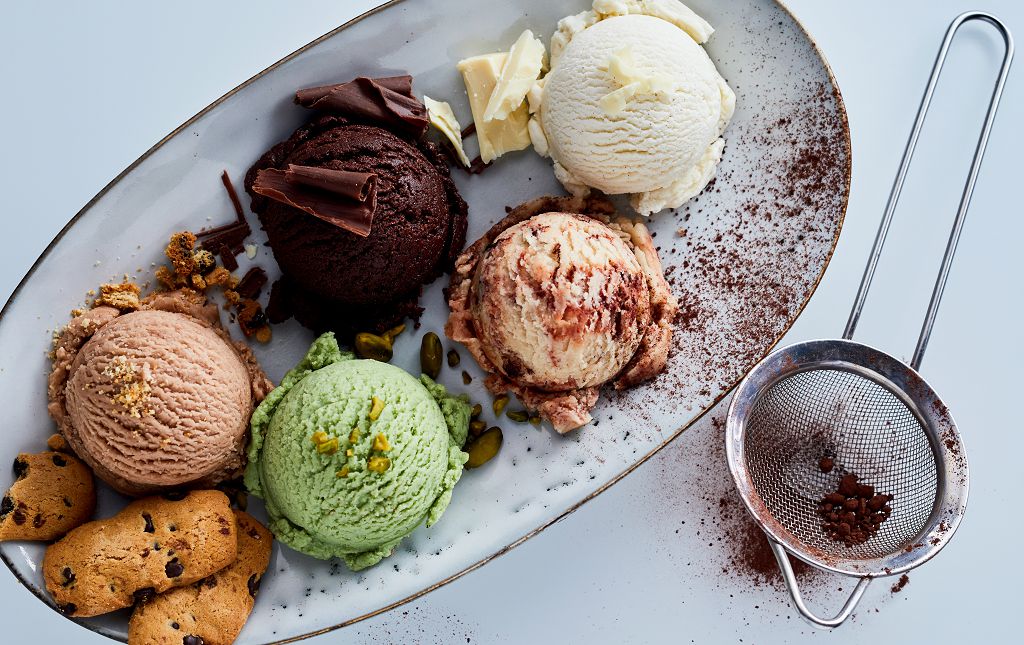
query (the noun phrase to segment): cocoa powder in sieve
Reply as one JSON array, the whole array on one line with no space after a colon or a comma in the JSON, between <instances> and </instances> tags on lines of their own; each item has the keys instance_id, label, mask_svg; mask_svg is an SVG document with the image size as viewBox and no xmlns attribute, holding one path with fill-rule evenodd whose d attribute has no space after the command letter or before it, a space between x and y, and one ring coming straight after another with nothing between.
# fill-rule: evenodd
<instances>
[{"instance_id":1,"label":"cocoa powder in sieve","mask_svg":"<svg viewBox=\"0 0 1024 645\"><path fill-rule=\"evenodd\" d=\"M890 516L892 495L876 494L873 486L860 483L857 475L849 473L840 478L837 490L825 496L819 503L818 511L824 520L822 527L831 538L850 546L862 544L875 535L884 521Z\"/></svg>"}]
</instances>

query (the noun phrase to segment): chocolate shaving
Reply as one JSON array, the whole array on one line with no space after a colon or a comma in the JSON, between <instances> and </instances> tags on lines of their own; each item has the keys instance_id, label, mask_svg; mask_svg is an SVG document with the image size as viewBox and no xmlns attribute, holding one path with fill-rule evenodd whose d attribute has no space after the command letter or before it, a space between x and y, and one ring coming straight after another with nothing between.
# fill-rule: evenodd
<instances>
[{"instance_id":1,"label":"chocolate shaving","mask_svg":"<svg viewBox=\"0 0 1024 645\"><path fill-rule=\"evenodd\" d=\"M461 133L461 137L464 139L476 133L476 127L475 122L472 122L464 128Z\"/></svg>"},{"instance_id":2,"label":"chocolate shaving","mask_svg":"<svg viewBox=\"0 0 1024 645\"><path fill-rule=\"evenodd\" d=\"M376 201L376 176L372 174L294 165L289 164L285 170L271 168L260 170L251 188L254 192L303 211L333 225L365 238L370 233Z\"/></svg>"},{"instance_id":3,"label":"chocolate shaving","mask_svg":"<svg viewBox=\"0 0 1024 645\"><path fill-rule=\"evenodd\" d=\"M467 170L470 174L480 174L485 170L490 167L491 163L484 163L479 155L473 159L470 166Z\"/></svg>"},{"instance_id":4,"label":"chocolate shaving","mask_svg":"<svg viewBox=\"0 0 1024 645\"><path fill-rule=\"evenodd\" d=\"M201 240L201 247L216 254L222 254L224 249L234 255L244 253L244 241L251 233L251 229L246 222L238 222L197 233L196 237ZM227 261L222 255L222 261Z\"/></svg>"},{"instance_id":5,"label":"chocolate shaving","mask_svg":"<svg viewBox=\"0 0 1024 645\"><path fill-rule=\"evenodd\" d=\"M214 236L219 234L237 229L240 226L238 221L209 228L205 228L196 233L195 234L197 238Z\"/></svg>"},{"instance_id":6,"label":"chocolate shaving","mask_svg":"<svg viewBox=\"0 0 1024 645\"><path fill-rule=\"evenodd\" d=\"M226 245L222 244L209 250L220 256L224 268L232 272L238 269L238 264L236 258L236 254L231 252L229 248ZM205 244L203 248L207 248Z\"/></svg>"},{"instance_id":7,"label":"chocolate shaving","mask_svg":"<svg viewBox=\"0 0 1024 645\"><path fill-rule=\"evenodd\" d=\"M267 275L263 269L259 267L253 267L246 273L233 290L245 299L257 299L262 288L268 281Z\"/></svg>"},{"instance_id":8,"label":"chocolate shaving","mask_svg":"<svg viewBox=\"0 0 1024 645\"><path fill-rule=\"evenodd\" d=\"M244 241L251 233L251 229L245 219L244 212L237 193L234 189L227 171L223 171L221 177L222 182L233 205L236 215L236 220L227 224L218 226L200 231L195 236L201 241L201 248L220 256L224 267L231 271L237 270L238 266L235 256L244 252Z\"/></svg>"},{"instance_id":9,"label":"chocolate shaving","mask_svg":"<svg viewBox=\"0 0 1024 645\"><path fill-rule=\"evenodd\" d=\"M309 88L296 91L295 102L305 107L352 116L398 128L416 137L423 136L429 123L426 107L412 93L412 76L401 76L374 78L358 77L347 83Z\"/></svg>"},{"instance_id":10,"label":"chocolate shaving","mask_svg":"<svg viewBox=\"0 0 1024 645\"><path fill-rule=\"evenodd\" d=\"M445 138L440 140L440 149L449 164L460 168L468 174L471 172L470 168L464 165L459 157L457 152L453 144Z\"/></svg>"},{"instance_id":11,"label":"chocolate shaving","mask_svg":"<svg viewBox=\"0 0 1024 645\"><path fill-rule=\"evenodd\" d=\"M226 170L223 170L221 176L222 182L227 192L235 210L238 222L245 222L244 212L238 195L234 187Z\"/></svg>"}]
</instances>

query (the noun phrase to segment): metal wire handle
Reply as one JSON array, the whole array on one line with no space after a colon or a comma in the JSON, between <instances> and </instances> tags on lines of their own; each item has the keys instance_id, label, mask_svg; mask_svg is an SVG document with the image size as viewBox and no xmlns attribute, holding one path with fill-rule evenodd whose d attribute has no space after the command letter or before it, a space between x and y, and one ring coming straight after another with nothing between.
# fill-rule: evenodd
<instances>
[{"instance_id":1,"label":"metal wire handle","mask_svg":"<svg viewBox=\"0 0 1024 645\"><path fill-rule=\"evenodd\" d=\"M951 43L958 29L968 21L981 20L991 24L1001 35L1005 44L1005 52L999 75L995 84L953 225L911 363L913 369L918 370L923 359L935 320L983 158L1014 54L1014 44L1012 36L1005 24L989 13L973 11L958 15L950 24L938 53L898 170L843 336L847 341L852 338L862 312L914 151Z\"/></svg>"},{"instance_id":2,"label":"metal wire handle","mask_svg":"<svg viewBox=\"0 0 1024 645\"><path fill-rule=\"evenodd\" d=\"M952 41L959 28L968 21L981 20L991 24L1003 37L1006 52L992 94L950 235L911 363L913 370L919 369L930 337L969 205L1013 58L1014 46L1012 35L1004 24L993 15L982 12L966 12L956 17L948 28L937 55L906 146L843 336L844 340L850 340L859 321L917 142ZM851 615L872 580L869 576L861 577L853 591L838 613L830 618L823 618L815 614L804 602L785 547L769 536L769 542L795 606L802 616L817 627L830 628L838 626Z\"/></svg>"},{"instance_id":3,"label":"metal wire handle","mask_svg":"<svg viewBox=\"0 0 1024 645\"><path fill-rule=\"evenodd\" d=\"M822 618L816 615L805 603L800 593L799 586L785 547L768 536L769 544L775 556L787 588L796 607L802 616L816 626L826 628L833 628L842 624L852 614L872 580L872 577L863 577L859 579L853 591L838 613L831 618Z\"/></svg>"}]
</instances>

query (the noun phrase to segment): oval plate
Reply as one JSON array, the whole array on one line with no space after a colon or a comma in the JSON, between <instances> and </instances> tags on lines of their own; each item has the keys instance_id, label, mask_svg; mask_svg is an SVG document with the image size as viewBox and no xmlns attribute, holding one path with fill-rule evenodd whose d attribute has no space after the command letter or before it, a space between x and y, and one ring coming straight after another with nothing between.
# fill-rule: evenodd
<instances>
[{"instance_id":1,"label":"oval plate","mask_svg":"<svg viewBox=\"0 0 1024 645\"><path fill-rule=\"evenodd\" d=\"M481 469L467 471L442 522L428 530L420 528L384 563L357 574L277 546L253 613L238 642L248 643L298 639L356 622L437 588L516 546L582 505L645 461L719 401L790 327L816 286L835 247L847 203L850 180L850 142L845 112L834 78L816 45L787 10L772 0L721 3L697 0L688 4L718 29L706 48L738 96L736 114L726 134L726 151L715 184L677 213L665 212L650 221L670 282L682 306L668 371L654 382L625 393L606 393L595 412L595 424L565 436L504 420L505 444L497 459ZM39 451L54 428L45 413L50 333L67 322L69 310L82 303L88 290L128 273L148 279L171 232L216 224L234 217L218 178L224 168L237 180L263 151L286 136L310 115L290 102L293 90L368 75L413 74L417 93L448 101L467 124L470 110L454 63L465 56L506 49L525 27L548 39L559 17L588 8L586 0L559 2L534 0L506 3L471 0L395 0L325 35L231 91L158 143L88 203L48 247L7 303L0 319L0 387L6 394L9 431L0 449L0 463L10 463L19 451ZM540 195L561 193L547 162L528 150L502 158L480 176L453 173L470 207L470 241L504 215L504 207ZM255 350L271 378L277 381L302 355L313 335L291 322L275 328L275 341ZM395 364L415 370L421 332L442 329L447 313L440 280L425 291L423 329L399 337ZM44 550L41 545L19 542L0 545L0 555L26 587L51 606L38 569ZM480 401L488 401L480 374L466 352L459 370L444 369L441 382ZM78 622L113 639L126 638L126 611ZM99 517L115 513L124 501L106 489L101 495ZM274 277L278 270L263 246L255 261ZM459 372L464 367L475 377L472 385L464 387Z\"/></svg>"}]
</instances>

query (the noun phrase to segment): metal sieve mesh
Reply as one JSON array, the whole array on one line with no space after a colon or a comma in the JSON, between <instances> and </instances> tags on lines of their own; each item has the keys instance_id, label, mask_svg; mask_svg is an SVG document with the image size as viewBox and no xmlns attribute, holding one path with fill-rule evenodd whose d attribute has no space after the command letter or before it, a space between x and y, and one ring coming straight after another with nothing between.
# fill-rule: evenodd
<instances>
[{"instance_id":1,"label":"metal sieve mesh","mask_svg":"<svg viewBox=\"0 0 1024 645\"><path fill-rule=\"evenodd\" d=\"M774 518L807 547L832 557L850 560L868 560L886 557L909 545L925 530L938 500L937 455L919 418L896 396L882 384L853 372L837 369L814 369L789 375L765 390L753 404L746 425L744 457L753 486ZM881 524L878 533L862 544L850 547L829 537L823 529L817 505L824 496L836 490L840 478L847 473L857 474L861 482L874 486L877 493L893 495L891 516ZM830 473L822 473L818 463L825 454L834 458L835 466Z\"/></svg>"}]
</instances>

